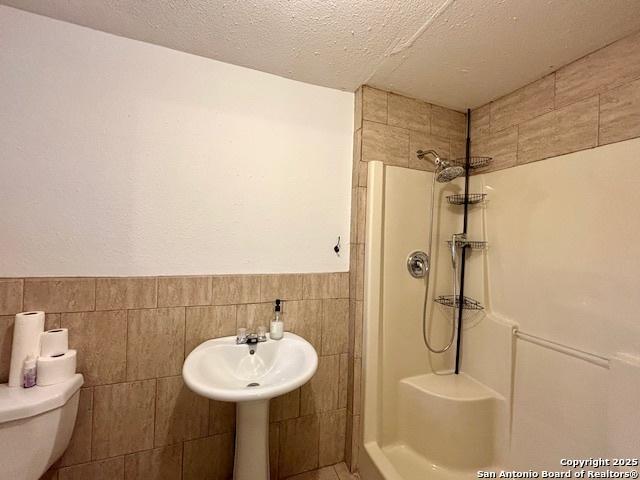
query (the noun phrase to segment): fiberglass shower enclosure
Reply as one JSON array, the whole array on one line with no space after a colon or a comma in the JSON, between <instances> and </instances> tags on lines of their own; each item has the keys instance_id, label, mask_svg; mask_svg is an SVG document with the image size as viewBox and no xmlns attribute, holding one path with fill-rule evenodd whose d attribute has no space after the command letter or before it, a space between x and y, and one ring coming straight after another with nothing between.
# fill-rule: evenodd
<instances>
[{"instance_id":1,"label":"fiberglass shower enclosure","mask_svg":"<svg viewBox=\"0 0 640 480\"><path fill-rule=\"evenodd\" d=\"M467 241L488 242L485 249L467 249L464 293L485 308L463 311L460 374L454 375L455 347L442 354L429 353L422 340L422 305L425 288L424 279L411 277L407 269L407 258L412 252L428 250L433 173L369 162L367 185L363 360L364 402L360 417L362 446L357 463L365 480L405 480L476 479L480 470L562 470L561 458L635 458L640 450L640 413L635 406L640 388L637 276L640 248L637 242L619 242L621 232L628 232L627 238L636 238L635 208L640 198L637 158L640 138L469 177L469 192L480 202L468 206ZM463 208L448 201L465 193L465 179L457 178L447 183L437 183L434 198L433 244L427 312L427 334L435 349L446 345L453 323L452 308L435 301L453 292L451 252L448 242L463 226ZM615 157L616 172L603 172L603 165ZM611 209L611 192L627 199Z\"/></svg>"},{"instance_id":2,"label":"fiberglass shower enclosure","mask_svg":"<svg viewBox=\"0 0 640 480\"><path fill-rule=\"evenodd\" d=\"M457 321L456 309L450 305L455 280L452 271L451 241L461 230L464 211L455 201L465 194L465 177L445 183L433 182L434 173L384 165L379 162L369 162L365 284L365 363L363 439L364 450L359 459L364 479L409 480L431 478L476 478L476 470L497 468L503 461L508 429L508 399L510 394L510 362L512 339L512 326L486 317L483 310L463 309L461 357L463 367L459 375L453 374L456 361L456 345L441 354L429 353L421 337L423 300L425 293L425 280L412 277L407 270L407 256L414 251L427 251L430 225L431 185L435 183L433 233L429 295L427 299L427 334L431 344L437 349L447 344ZM485 251L466 248L467 280L465 296L484 303ZM483 202L469 207L468 239L484 241ZM488 356L486 352L499 353Z\"/></svg>"}]
</instances>

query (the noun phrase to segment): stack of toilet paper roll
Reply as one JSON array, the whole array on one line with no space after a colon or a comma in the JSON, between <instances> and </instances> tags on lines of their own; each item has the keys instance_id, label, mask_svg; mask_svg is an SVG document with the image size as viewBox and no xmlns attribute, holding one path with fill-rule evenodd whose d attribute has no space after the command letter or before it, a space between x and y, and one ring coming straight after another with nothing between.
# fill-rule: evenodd
<instances>
[{"instance_id":1,"label":"stack of toilet paper roll","mask_svg":"<svg viewBox=\"0 0 640 480\"><path fill-rule=\"evenodd\" d=\"M76 370L76 350L68 350L68 329L57 329L44 331L45 313L41 311L18 313L15 318L8 387L21 387L23 383L23 373L25 361L28 356L37 357L37 385L43 386L60 383L72 377Z\"/></svg>"},{"instance_id":2,"label":"stack of toilet paper roll","mask_svg":"<svg viewBox=\"0 0 640 480\"><path fill-rule=\"evenodd\" d=\"M68 330L64 328L45 331L41 335L41 348L40 355L37 360L37 386L43 386L52 385L66 381L74 375L76 371L76 350L69 350L68 345Z\"/></svg>"}]
</instances>

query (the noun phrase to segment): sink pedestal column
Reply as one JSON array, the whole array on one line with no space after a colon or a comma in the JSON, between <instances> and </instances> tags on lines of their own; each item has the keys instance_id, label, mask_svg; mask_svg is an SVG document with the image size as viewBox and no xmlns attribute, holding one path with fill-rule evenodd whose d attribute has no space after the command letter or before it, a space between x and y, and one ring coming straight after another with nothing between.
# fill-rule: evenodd
<instances>
[{"instance_id":1,"label":"sink pedestal column","mask_svg":"<svg viewBox=\"0 0 640 480\"><path fill-rule=\"evenodd\" d=\"M236 403L236 438L235 443L234 480L269 480L269 399L254 401Z\"/></svg>"}]
</instances>

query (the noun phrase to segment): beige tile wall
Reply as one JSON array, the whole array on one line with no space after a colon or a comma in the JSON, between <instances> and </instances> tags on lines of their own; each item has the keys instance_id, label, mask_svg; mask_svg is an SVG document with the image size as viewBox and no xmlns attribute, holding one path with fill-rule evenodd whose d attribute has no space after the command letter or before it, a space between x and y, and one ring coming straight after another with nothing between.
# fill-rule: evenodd
<instances>
[{"instance_id":1,"label":"beige tile wall","mask_svg":"<svg viewBox=\"0 0 640 480\"><path fill-rule=\"evenodd\" d=\"M365 232L366 195L367 187L367 165L369 161L378 160L387 164L422 170L433 170L432 164L427 161L417 159L415 152L420 149L425 150L434 149L447 158L464 156L466 132L466 114L367 86L362 86L355 94L355 113L351 224L349 315L349 332L348 357L341 360L340 369L348 371L348 379L346 421L347 425L345 459L351 471L357 470L360 431L362 359Z\"/></svg>"},{"instance_id":2,"label":"beige tile wall","mask_svg":"<svg viewBox=\"0 0 640 480\"><path fill-rule=\"evenodd\" d=\"M232 477L235 413L234 404L210 401L189 391L180 377L183 360L193 348L206 339L235 334L237 326L268 326L272 316L272 300L284 298L285 328L311 340L320 356L318 372L306 386L271 402L271 477L277 480L344 461L347 414L349 287L349 273L119 278L54 278L0 279L0 381L7 382L14 316L19 311L39 309L47 311L47 328L66 327L70 330L70 347L78 349L78 370L85 375L74 436L65 454L44 478L61 480L132 479L226 479Z\"/></svg>"},{"instance_id":3,"label":"beige tile wall","mask_svg":"<svg viewBox=\"0 0 640 480\"><path fill-rule=\"evenodd\" d=\"M498 170L640 136L640 31L578 60L536 81L473 111L471 117L472 154L493 156L494 160L488 171Z\"/></svg>"}]
</instances>

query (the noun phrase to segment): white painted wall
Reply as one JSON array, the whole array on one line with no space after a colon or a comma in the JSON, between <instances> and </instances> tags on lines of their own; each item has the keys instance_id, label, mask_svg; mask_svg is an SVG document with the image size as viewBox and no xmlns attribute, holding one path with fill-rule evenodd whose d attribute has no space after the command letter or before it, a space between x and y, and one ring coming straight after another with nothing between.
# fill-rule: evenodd
<instances>
[{"instance_id":1,"label":"white painted wall","mask_svg":"<svg viewBox=\"0 0 640 480\"><path fill-rule=\"evenodd\" d=\"M348 271L348 247L338 258L331 249L339 234L345 247L349 242L350 187L354 94L318 87L107 34L0 6L0 276L81 275L128 275Z\"/></svg>"}]
</instances>

